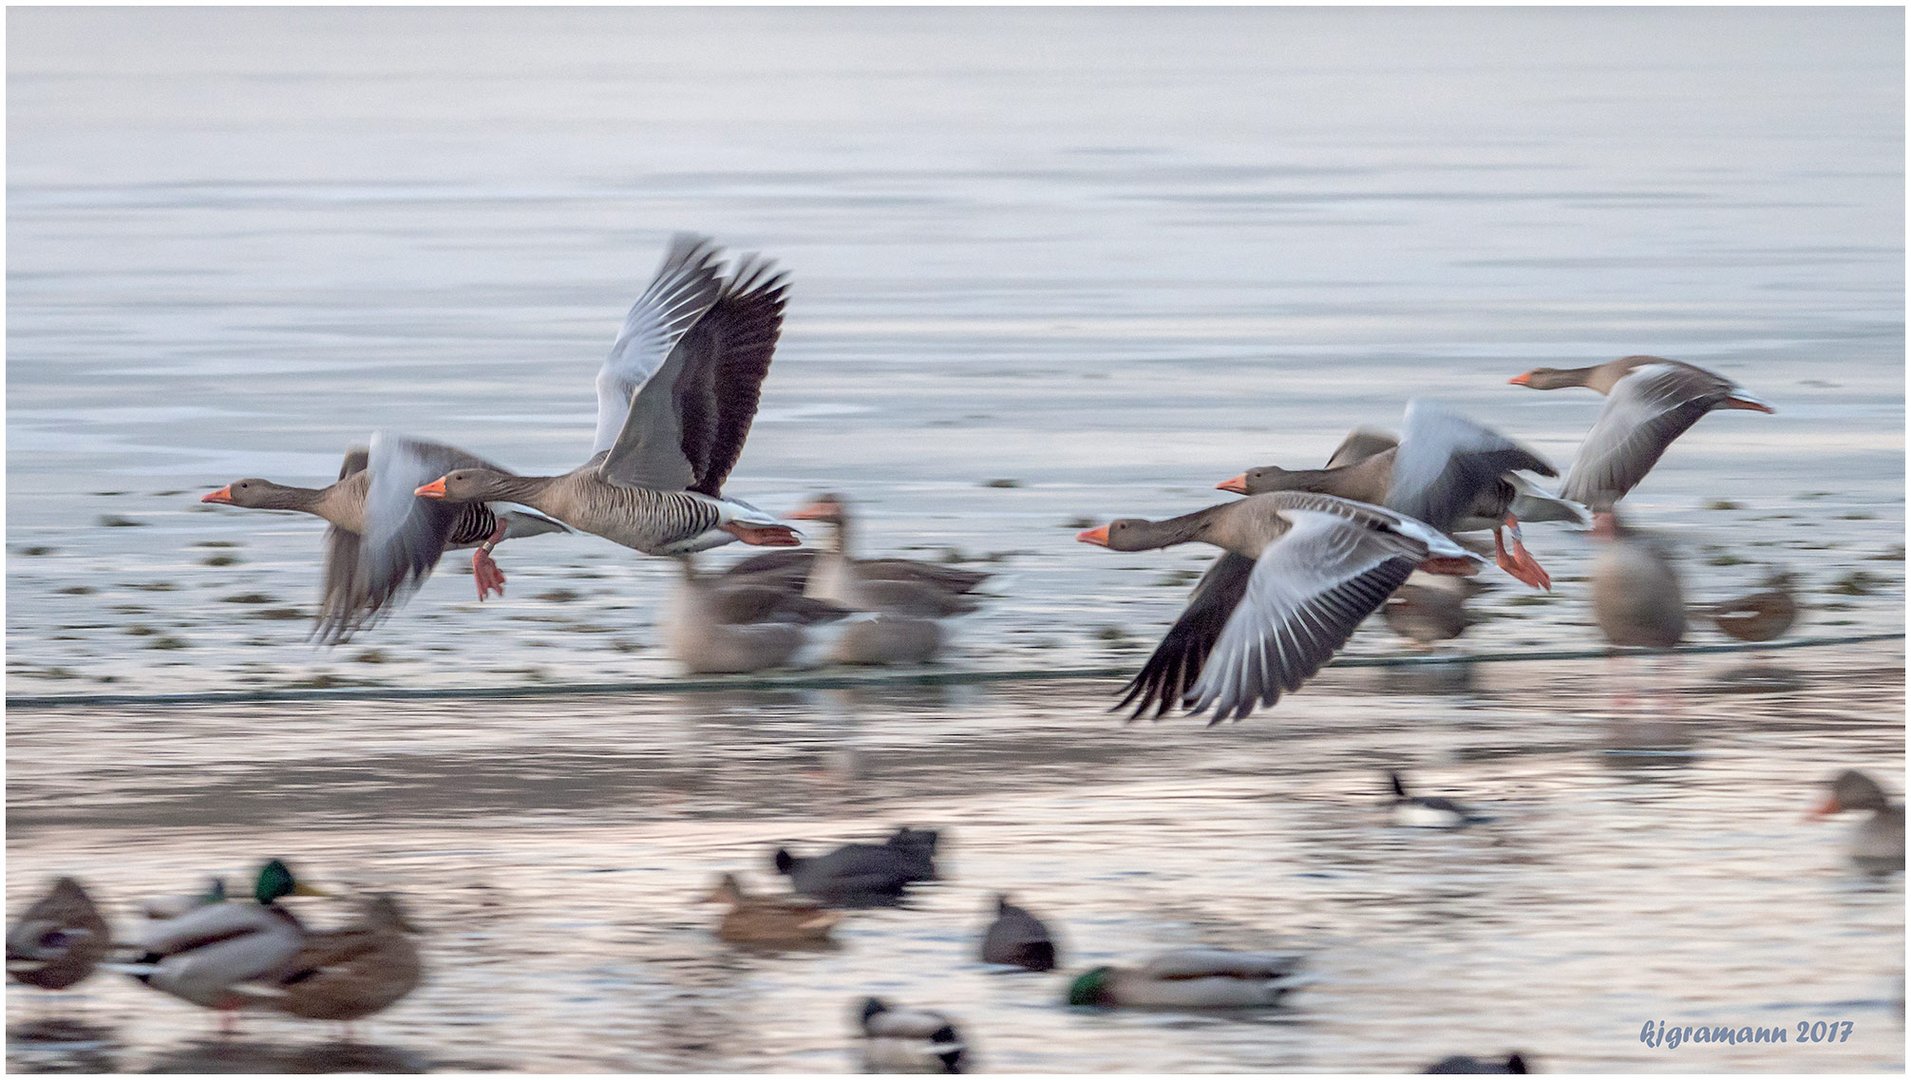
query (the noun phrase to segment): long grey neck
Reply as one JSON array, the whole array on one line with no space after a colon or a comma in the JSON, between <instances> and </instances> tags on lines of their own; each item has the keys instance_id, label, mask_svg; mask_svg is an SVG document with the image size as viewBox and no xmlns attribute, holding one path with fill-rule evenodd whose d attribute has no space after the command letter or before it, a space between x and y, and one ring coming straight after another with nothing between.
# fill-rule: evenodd
<instances>
[{"instance_id":1,"label":"long grey neck","mask_svg":"<svg viewBox=\"0 0 1911 1080\"><path fill-rule=\"evenodd\" d=\"M310 488L279 485L270 494L269 499L259 502L260 508L299 511L325 516L322 505L325 501L330 488Z\"/></svg>"},{"instance_id":2,"label":"long grey neck","mask_svg":"<svg viewBox=\"0 0 1911 1080\"><path fill-rule=\"evenodd\" d=\"M1207 509L1173 518L1143 523L1139 528L1140 536L1125 543L1124 548L1132 547L1136 550L1149 550L1203 540L1211 524L1211 514Z\"/></svg>"},{"instance_id":3,"label":"long grey neck","mask_svg":"<svg viewBox=\"0 0 1911 1080\"><path fill-rule=\"evenodd\" d=\"M541 510L545 509L537 500L559 480L562 476L501 476L490 485L491 489L484 501L504 501L517 502Z\"/></svg>"}]
</instances>

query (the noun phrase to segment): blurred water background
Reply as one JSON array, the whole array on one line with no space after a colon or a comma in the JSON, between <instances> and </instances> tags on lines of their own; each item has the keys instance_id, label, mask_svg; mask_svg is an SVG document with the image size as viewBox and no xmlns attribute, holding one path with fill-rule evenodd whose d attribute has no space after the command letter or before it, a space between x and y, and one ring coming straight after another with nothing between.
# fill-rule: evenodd
<instances>
[{"instance_id":1,"label":"blurred water background","mask_svg":"<svg viewBox=\"0 0 1911 1080\"><path fill-rule=\"evenodd\" d=\"M1785 564L1801 577L1809 635L1902 630L1904 530L1903 12L1892 10L204 10L8 11L7 674L9 695L368 685L463 687L673 678L653 629L673 568L585 536L505 545L508 599L478 605L455 557L387 627L331 652L307 645L322 524L200 505L197 496L242 475L321 485L347 446L381 428L450 440L527 472L569 469L589 448L595 367L671 231L691 228L779 258L796 281L786 331L732 492L773 510L839 488L864 510L869 547L994 570L991 601L961 626L951 670L1139 664L1208 555L1190 550L1119 556L1072 542L1089 519L1185 512L1246 465L1318 465L1351 426L1394 424L1409 396L1433 394L1568 462L1600 399L1504 385L1525 369L1657 352L1726 372L1780 408L1707 417L1627 502L1680 547L1692 597L1722 599ZM280 1066L839 1069L850 997L873 990L968 1017L989 1069L1399 1069L1452 1052L1526 1048L1557 1068L1902 1069L1903 887L1843 870L1834 829L1796 823L1816 780L1847 764L1903 776L1902 650L1878 647L1790 652L1760 695L1722 693L1743 657L1685 662L1669 755L1639 766L1599 665L1512 665L1432 683L1343 671L1238 728L1118 727L1097 684L429 705L17 711L8 723L8 907L54 872L78 872L118 902L283 852L321 875L393 883L418 899L439 976L377 1028L392 1059L302 1058L319 1032L265 1021L265 1042L207 1050L185 1006L103 980L80 989L99 1031L82 1052L10 1040L11 1066L210 1067L249 1046ZM1251 948L1273 937L1320 953L1324 979L1293 1012L1237 1020L1070 1014L1053 979L984 977L966 938L998 885L1053 913L1084 960L1194 939ZM850 839L905 820L951 828L954 873L914 910L853 921L840 953L765 960L715 947L687 900L723 865L762 871L771 841ZM1585 536L1534 526L1527 539L1557 584L1542 597L1505 582L1466 647L1499 650L1589 645ZM1420 764L1453 794L1510 806L1491 829L1426 840L1378 826L1375 767ZM1846 1046L1666 1053L1637 1044L1646 1018L1779 1023L1838 1015L1858 1021ZM1349 652L1391 655L1402 645L1376 626ZM45 1007L9 989L9 1028Z\"/></svg>"}]
</instances>

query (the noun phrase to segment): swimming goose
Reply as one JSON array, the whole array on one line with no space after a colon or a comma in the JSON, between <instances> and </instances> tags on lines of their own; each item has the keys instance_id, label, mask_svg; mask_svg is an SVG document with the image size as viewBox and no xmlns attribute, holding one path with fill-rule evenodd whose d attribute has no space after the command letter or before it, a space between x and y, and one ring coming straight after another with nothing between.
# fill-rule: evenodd
<instances>
[{"instance_id":1,"label":"swimming goose","mask_svg":"<svg viewBox=\"0 0 1911 1080\"><path fill-rule=\"evenodd\" d=\"M1445 797L1410 796L1402 775L1397 771L1388 771L1391 796L1391 816L1393 824L1404 827L1453 829L1490 820Z\"/></svg>"},{"instance_id":2,"label":"swimming goose","mask_svg":"<svg viewBox=\"0 0 1911 1080\"><path fill-rule=\"evenodd\" d=\"M254 890L254 902L211 903L170 919L149 924L137 935L133 948L142 954L133 964L111 964L157 990L224 1013L277 997L277 992L252 984L274 972L297 954L307 939L303 924L275 902L290 895L328 895L297 880L283 861L273 859L261 867Z\"/></svg>"},{"instance_id":3,"label":"swimming goose","mask_svg":"<svg viewBox=\"0 0 1911 1080\"><path fill-rule=\"evenodd\" d=\"M1010 965L1032 971L1042 972L1054 969L1059 961L1056 943L1047 926L1030 912L1011 903L1006 893L996 897L995 917L984 933L980 956L984 963Z\"/></svg>"},{"instance_id":4,"label":"swimming goose","mask_svg":"<svg viewBox=\"0 0 1911 1080\"><path fill-rule=\"evenodd\" d=\"M1285 490L1310 491L1387 507L1423 520L1444 532L1493 531L1498 566L1526 584L1549 589L1551 579L1523 545L1520 521L1590 521L1583 506L1547 494L1514 470L1529 470L1545 476L1558 475L1548 462L1503 435L1427 399L1415 399L1406 406L1404 443L1377 431L1356 430L1341 444L1323 470L1288 470L1274 465L1251 469L1216 486L1243 495ZM1440 485L1462 482L1478 492L1451 520L1432 521L1415 512L1439 496ZM1510 549L1503 534L1512 536Z\"/></svg>"},{"instance_id":5,"label":"swimming goose","mask_svg":"<svg viewBox=\"0 0 1911 1080\"><path fill-rule=\"evenodd\" d=\"M525 504L572 527L654 556L688 554L737 540L759 546L796 546L796 532L746 503L723 497L720 488L742 452L781 329L788 290L787 277L756 256L742 258L728 282L719 273L717 248L708 238L680 235L673 239L658 275L633 306L597 378L599 412L592 457L576 470L556 476L513 476L482 468L460 468L416 489L418 496L462 502L501 499Z\"/></svg>"},{"instance_id":6,"label":"swimming goose","mask_svg":"<svg viewBox=\"0 0 1911 1080\"><path fill-rule=\"evenodd\" d=\"M833 527L829 542L813 561L805 591L806 595L859 610L929 617L956 615L976 610L976 601L965 597L990 575L904 559L861 560L853 555L854 524L845 496L825 493L787 516L792 520L818 521Z\"/></svg>"},{"instance_id":7,"label":"swimming goose","mask_svg":"<svg viewBox=\"0 0 1911 1080\"><path fill-rule=\"evenodd\" d=\"M354 448L346 453L337 482L324 488L292 487L257 478L241 479L202 497L201 502L249 508L302 511L327 520L326 563L320 612L313 636L331 645L342 642L394 610L429 576L444 551L473 547L473 572L481 602L493 589L502 597L505 578L489 554L503 540L565 530L561 524L525 508L485 502L450 507L413 496L417 485L454 467L498 468L468 452L443 444L377 433L368 448Z\"/></svg>"},{"instance_id":8,"label":"swimming goose","mask_svg":"<svg viewBox=\"0 0 1911 1080\"><path fill-rule=\"evenodd\" d=\"M1677 645L1685 634L1687 618L1678 571L1667 551L1656 539L1633 529L1608 510L1595 513L1594 537L1603 543L1590 571L1593 612L1597 624L1611 645L1666 649Z\"/></svg>"},{"instance_id":9,"label":"swimming goose","mask_svg":"<svg viewBox=\"0 0 1911 1080\"><path fill-rule=\"evenodd\" d=\"M255 986L264 990L273 1009L298 1017L347 1022L375 1014L404 998L423 981L423 960L411 937L419 932L393 895L381 894L360 900L360 914L354 922L338 929L307 932L303 944L291 958L275 970L256 980Z\"/></svg>"},{"instance_id":10,"label":"swimming goose","mask_svg":"<svg viewBox=\"0 0 1911 1080\"><path fill-rule=\"evenodd\" d=\"M1777 570L1770 575L1760 591L1708 606L1704 611L1718 629L1736 639L1749 642L1765 642L1781 636L1794 624L1798 610L1792 575L1786 570Z\"/></svg>"},{"instance_id":11,"label":"swimming goose","mask_svg":"<svg viewBox=\"0 0 1911 1080\"><path fill-rule=\"evenodd\" d=\"M870 1071L961 1073L965 1064L966 1046L952 1019L944 1014L927 1010L897 1008L878 997L868 997L861 1005L857 1023L863 1040L865 1064Z\"/></svg>"},{"instance_id":12,"label":"swimming goose","mask_svg":"<svg viewBox=\"0 0 1911 1080\"><path fill-rule=\"evenodd\" d=\"M726 909L716 930L718 939L740 944L817 944L829 941L832 929L842 918L843 914L801 897L748 893L733 874L725 873L705 900L727 904Z\"/></svg>"},{"instance_id":13,"label":"swimming goose","mask_svg":"<svg viewBox=\"0 0 1911 1080\"><path fill-rule=\"evenodd\" d=\"M1729 379L1692 364L1639 354L1579 369L1538 368L1510 379L1510 383L1543 390L1585 386L1606 396L1606 403L1585 439L1559 495L1595 508L1608 508L1640 483L1674 440L1714 409L1730 409L1774 413L1776 409Z\"/></svg>"},{"instance_id":14,"label":"swimming goose","mask_svg":"<svg viewBox=\"0 0 1911 1080\"><path fill-rule=\"evenodd\" d=\"M1880 870L1903 869L1905 862L1904 832L1905 814L1903 805L1892 803L1882 788L1869 776L1857 770L1845 770L1828 783L1828 796L1811 812L1812 819L1819 819L1847 811L1870 811L1853 832L1848 848L1849 857L1866 868Z\"/></svg>"},{"instance_id":15,"label":"swimming goose","mask_svg":"<svg viewBox=\"0 0 1911 1080\"><path fill-rule=\"evenodd\" d=\"M779 847L773 859L778 872L790 877L793 891L829 902L857 902L898 898L910 883L936 879L934 856L939 837L935 830L915 830L905 825L881 844L852 843L821 856L800 858Z\"/></svg>"},{"instance_id":16,"label":"swimming goose","mask_svg":"<svg viewBox=\"0 0 1911 1080\"><path fill-rule=\"evenodd\" d=\"M1203 948L1186 948L1161 953L1139 968L1096 967L1073 979L1068 990L1067 1003L1074 1006L1153 1008L1236 1008L1275 1005L1291 990L1298 961L1294 956Z\"/></svg>"},{"instance_id":17,"label":"swimming goose","mask_svg":"<svg viewBox=\"0 0 1911 1080\"><path fill-rule=\"evenodd\" d=\"M84 888L72 877L57 878L49 892L23 912L7 933L6 964L9 977L19 982L51 990L63 990L83 980L93 972L112 944L110 927Z\"/></svg>"},{"instance_id":18,"label":"swimming goose","mask_svg":"<svg viewBox=\"0 0 1911 1080\"><path fill-rule=\"evenodd\" d=\"M679 556L683 579L666 610L662 626L664 644L671 656L693 674L741 674L790 665L801 666L801 655L813 639L808 625L842 618L849 613L801 594L799 582L781 586L773 576L746 573L709 575L700 573L691 555Z\"/></svg>"},{"instance_id":19,"label":"swimming goose","mask_svg":"<svg viewBox=\"0 0 1911 1080\"><path fill-rule=\"evenodd\" d=\"M1241 718L1299 688L1343 646L1356 628L1423 562L1436 569L1467 568L1479 558L1423 522L1380 507L1310 492L1286 491L1248 497L1164 521L1125 518L1078 534L1079 541L1121 551L1139 551L1198 541L1222 548L1224 552L1196 587L1187 607L1114 708L1137 702L1134 718L1158 702L1157 718L1178 701L1194 716L1215 709L1211 723ZM1471 500L1475 491L1464 486L1448 489L1447 499Z\"/></svg>"}]
</instances>

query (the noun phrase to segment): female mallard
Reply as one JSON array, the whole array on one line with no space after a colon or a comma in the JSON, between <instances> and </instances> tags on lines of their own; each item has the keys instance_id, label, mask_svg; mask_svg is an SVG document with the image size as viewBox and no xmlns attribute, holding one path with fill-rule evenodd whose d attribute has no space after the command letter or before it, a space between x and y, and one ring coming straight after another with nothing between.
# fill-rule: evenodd
<instances>
[{"instance_id":1,"label":"female mallard","mask_svg":"<svg viewBox=\"0 0 1911 1080\"><path fill-rule=\"evenodd\" d=\"M865 1064L870 1071L961 1073L966 1062L967 1048L952 1019L941 1013L926 1010L895 1008L881 998L869 997L862 1004L860 1015Z\"/></svg>"},{"instance_id":2,"label":"female mallard","mask_svg":"<svg viewBox=\"0 0 1911 1080\"><path fill-rule=\"evenodd\" d=\"M17 981L51 990L61 990L76 984L90 975L111 945L110 927L82 886L71 877L59 877L47 895L28 908L7 934L6 964L8 975Z\"/></svg>"},{"instance_id":3,"label":"female mallard","mask_svg":"<svg viewBox=\"0 0 1911 1080\"><path fill-rule=\"evenodd\" d=\"M343 928L307 933L304 944L290 960L257 983L275 992L270 1004L275 1009L298 1017L349 1022L379 1012L405 997L422 982L424 964L410 936L420 932L406 917L395 896L380 894L361 901L361 917Z\"/></svg>"},{"instance_id":4,"label":"female mallard","mask_svg":"<svg viewBox=\"0 0 1911 1080\"><path fill-rule=\"evenodd\" d=\"M705 900L729 905L716 930L717 937L726 941L743 944L816 944L829 941L831 930L842 918L841 913L826 909L816 902L798 897L747 893L733 874L725 873Z\"/></svg>"},{"instance_id":5,"label":"female mallard","mask_svg":"<svg viewBox=\"0 0 1911 1080\"><path fill-rule=\"evenodd\" d=\"M1140 968L1098 967L1079 975L1069 987L1068 1004L1080 1006L1159 1008L1224 1008L1274 1005L1288 992L1297 962L1293 956L1192 947L1159 954Z\"/></svg>"},{"instance_id":6,"label":"female mallard","mask_svg":"<svg viewBox=\"0 0 1911 1080\"><path fill-rule=\"evenodd\" d=\"M289 895L330 895L298 881L284 862L273 858L260 869L254 891L255 903L231 902L205 904L177 917L148 924L134 945L142 954L134 964L116 966L152 987L193 1003L229 1013L244 1005L279 996L277 991L251 985L288 963L304 945L308 934L295 917L275 902Z\"/></svg>"}]
</instances>

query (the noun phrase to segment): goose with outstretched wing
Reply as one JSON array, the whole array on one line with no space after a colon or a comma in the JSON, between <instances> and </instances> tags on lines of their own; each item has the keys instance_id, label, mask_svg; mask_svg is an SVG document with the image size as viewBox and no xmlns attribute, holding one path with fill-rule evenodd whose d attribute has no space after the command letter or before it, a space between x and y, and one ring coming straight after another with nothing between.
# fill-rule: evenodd
<instances>
[{"instance_id":1,"label":"goose with outstretched wing","mask_svg":"<svg viewBox=\"0 0 1911 1080\"><path fill-rule=\"evenodd\" d=\"M523 504L575 528L651 555L682 555L736 541L763 546L795 546L796 532L762 511L722 494L721 487L742 452L780 332L788 293L788 277L763 258L745 256L726 280L713 241L688 235L675 237L657 276L632 308L597 379L599 407L593 455L582 467L557 476L514 477L484 468L457 468L416 489L417 495L456 502L504 500Z\"/></svg>"}]
</instances>

